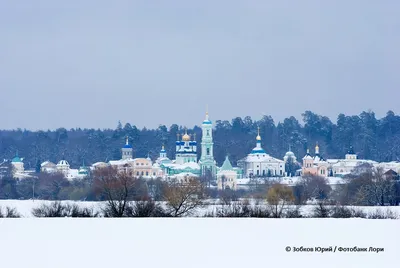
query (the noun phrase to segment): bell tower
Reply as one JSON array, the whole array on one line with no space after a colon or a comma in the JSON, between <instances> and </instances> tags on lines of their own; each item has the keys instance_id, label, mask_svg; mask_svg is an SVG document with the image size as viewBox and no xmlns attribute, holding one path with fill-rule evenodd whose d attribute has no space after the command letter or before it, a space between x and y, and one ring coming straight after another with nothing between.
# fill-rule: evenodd
<instances>
[{"instance_id":1,"label":"bell tower","mask_svg":"<svg viewBox=\"0 0 400 268\"><path fill-rule=\"evenodd\" d=\"M207 172L211 172L211 176L212 174L213 178L216 174L216 168L215 161L213 155L213 148L212 127L212 123L209 119L208 110L207 108L205 119L202 124L202 129L201 152L201 156L200 160L201 174L204 176Z\"/></svg>"}]
</instances>

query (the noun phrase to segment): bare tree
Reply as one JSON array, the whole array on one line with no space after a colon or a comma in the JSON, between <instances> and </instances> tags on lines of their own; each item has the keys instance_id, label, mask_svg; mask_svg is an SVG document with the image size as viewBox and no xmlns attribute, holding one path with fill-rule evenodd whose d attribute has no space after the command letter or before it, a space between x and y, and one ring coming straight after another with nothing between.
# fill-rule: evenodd
<instances>
[{"instance_id":1,"label":"bare tree","mask_svg":"<svg viewBox=\"0 0 400 268\"><path fill-rule=\"evenodd\" d=\"M294 192L297 204L304 204L307 200L312 199L317 199L321 200L326 199L331 191L331 187L328 184L327 179L319 176L310 175L306 175L299 180L294 187Z\"/></svg>"},{"instance_id":2,"label":"bare tree","mask_svg":"<svg viewBox=\"0 0 400 268\"><path fill-rule=\"evenodd\" d=\"M94 183L96 188L103 193L105 198L107 202L107 205L103 212L105 217L123 217L126 209L127 204L133 197L136 180L133 175L129 172L124 170L120 171L113 167L107 167L95 171L94 176Z\"/></svg>"},{"instance_id":3,"label":"bare tree","mask_svg":"<svg viewBox=\"0 0 400 268\"><path fill-rule=\"evenodd\" d=\"M165 185L164 190L164 198L167 202L167 210L172 217L178 217L187 215L191 215L195 210L203 205L203 196L205 192L204 185L200 181L195 178L188 178L187 182L181 182L174 180Z\"/></svg>"},{"instance_id":4,"label":"bare tree","mask_svg":"<svg viewBox=\"0 0 400 268\"><path fill-rule=\"evenodd\" d=\"M366 176L368 183L362 185L359 191L359 196L370 205L382 205L380 206L389 205L395 202L396 196L395 181L391 178L384 175L383 169L379 168L370 172L366 172L360 176Z\"/></svg>"},{"instance_id":5,"label":"bare tree","mask_svg":"<svg viewBox=\"0 0 400 268\"><path fill-rule=\"evenodd\" d=\"M293 193L291 187L280 184L274 184L268 191L267 195L267 199L268 205L272 215L274 218L278 218L282 217L283 214L289 205L293 203L294 199Z\"/></svg>"}]
</instances>

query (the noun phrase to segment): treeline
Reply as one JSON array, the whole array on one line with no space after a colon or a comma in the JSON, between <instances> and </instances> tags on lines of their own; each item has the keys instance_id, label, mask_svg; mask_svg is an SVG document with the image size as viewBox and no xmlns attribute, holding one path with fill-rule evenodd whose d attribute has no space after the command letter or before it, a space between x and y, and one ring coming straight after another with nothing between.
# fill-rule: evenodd
<instances>
[{"instance_id":1,"label":"treeline","mask_svg":"<svg viewBox=\"0 0 400 268\"><path fill-rule=\"evenodd\" d=\"M248 116L242 118L238 117L231 120L214 120L214 154L219 166L223 161L227 153L233 163L247 155L255 145L255 140L258 125L260 128L263 146L268 153L277 158L282 158L290 146L297 157L303 157L308 147L312 151L317 141L322 154L325 158L343 158L350 145L353 147L360 158L369 159L377 161L392 161L400 159L400 117L389 110L384 118L377 119L373 111L365 111L358 115L348 116L340 113L335 123L325 116L306 111L301 121L292 116L276 124L271 116L265 116L260 120L254 120ZM178 133L183 133L184 126L174 124L170 126L161 125L156 129L139 129L134 125L127 123L123 126L120 122L115 129L69 129L61 128L53 131L5 130L0 131L0 159L12 159L18 150L19 157L24 157L25 168L38 169L41 162L48 160L56 162L62 159L68 160L72 167L79 167L83 162L87 165L100 161L106 161L120 159L121 155L120 149L125 141L124 137L128 136L134 148L134 157L144 157L148 155L153 159L158 157L161 145L165 145L169 157L174 159L176 138ZM200 125L188 130L189 133L195 133L198 141L202 138Z\"/></svg>"},{"instance_id":2,"label":"treeline","mask_svg":"<svg viewBox=\"0 0 400 268\"><path fill-rule=\"evenodd\" d=\"M302 212L299 206L286 208L283 212L276 213L273 206L269 206L251 205L247 200L234 202L230 204L222 204L215 210L197 216L195 217L236 218L352 218L375 219L399 219L399 215L394 211L390 209L383 210L379 208L366 212L360 208L342 206L338 205L334 206L329 206L321 202L314 206L310 212ZM153 201L133 201L127 203L124 214L120 216L106 214L110 206L104 205L97 210L92 207L82 207L76 204L64 203L56 201L54 202L40 205L39 207L33 208L31 212L34 217L43 218L94 218L103 217L112 218L123 217L127 218L166 217L174 217L174 216L168 213L168 210L158 203ZM0 208L0 218L19 218L23 216L13 207ZM193 215L180 215L175 217L185 217Z\"/></svg>"}]
</instances>

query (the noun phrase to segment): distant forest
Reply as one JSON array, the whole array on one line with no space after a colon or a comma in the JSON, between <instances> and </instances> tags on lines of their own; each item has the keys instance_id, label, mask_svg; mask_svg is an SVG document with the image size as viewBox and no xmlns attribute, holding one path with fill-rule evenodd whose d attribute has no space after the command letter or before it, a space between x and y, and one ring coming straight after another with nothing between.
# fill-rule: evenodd
<instances>
[{"instance_id":1,"label":"distant forest","mask_svg":"<svg viewBox=\"0 0 400 268\"><path fill-rule=\"evenodd\" d=\"M255 145L258 125L260 129L263 148L274 157L282 159L290 147L299 160L303 156L308 147L313 154L316 141L319 145L321 153L324 158L343 158L350 145L361 158L382 161L400 161L400 117L389 110L384 118L377 119L374 112L370 111L351 116L340 114L335 123L325 116L319 115L310 111L306 111L302 115L301 122L292 116L276 124L271 116L265 116L260 120L256 121L248 116L242 118L238 117L231 120L214 120L214 156L219 166L228 154L233 163L247 155ZM99 161L117 160L121 158L120 149L124 144L127 135L134 149L134 157L145 157L150 156L153 160L158 157L161 146L165 145L169 157L174 159L176 135L184 133L184 127L176 124L169 126L161 125L156 129L138 129L135 125L128 123L124 125L120 124L114 129L70 129L60 128L54 131L0 130L0 159L10 159L14 157L17 151L19 156L24 158L25 168L34 169L38 167L41 162L49 160L55 163L62 159L69 161L71 167L79 167L84 162L86 166ZM199 143L201 139L201 124L192 129L188 129L188 133L196 133L196 139ZM197 151L200 155L200 143Z\"/></svg>"}]
</instances>

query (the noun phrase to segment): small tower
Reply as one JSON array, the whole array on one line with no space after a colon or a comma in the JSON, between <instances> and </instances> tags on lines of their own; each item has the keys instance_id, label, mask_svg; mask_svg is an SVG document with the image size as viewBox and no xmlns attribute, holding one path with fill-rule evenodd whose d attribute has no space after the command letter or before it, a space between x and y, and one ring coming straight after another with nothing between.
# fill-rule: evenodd
<instances>
[{"instance_id":1,"label":"small tower","mask_svg":"<svg viewBox=\"0 0 400 268\"><path fill-rule=\"evenodd\" d=\"M164 146L163 144L161 151L160 152L160 159L167 158L167 154Z\"/></svg>"},{"instance_id":2,"label":"small tower","mask_svg":"<svg viewBox=\"0 0 400 268\"><path fill-rule=\"evenodd\" d=\"M348 160L356 160L357 158L357 154L355 154L355 153L352 146L350 146L350 147L346 155L345 154L345 159Z\"/></svg>"},{"instance_id":3,"label":"small tower","mask_svg":"<svg viewBox=\"0 0 400 268\"><path fill-rule=\"evenodd\" d=\"M320 154L318 142L316 142L315 151L315 155L313 159L314 159L314 163L317 163L322 160L322 158Z\"/></svg>"},{"instance_id":4,"label":"small tower","mask_svg":"<svg viewBox=\"0 0 400 268\"><path fill-rule=\"evenodd\" d=\"M216 168L215 161L213 155L213 148L212 127L212 123L209 119L208 110L207 108L205 119L202 124L202 128L201 151L201 157L200 159L201 173L203 176L207 174L209 171L214 178L216 174Z\"/></svg>"},{"instance_id":5,"label":"small tower","mask_svg":"<svg viewBox=\"0 0 400 268\"><path fill-rule=\"evenodd\" d=\"M132 159L133 153L133 147L129 144L129 140L127 136L126 139L126 144L122 147L121 152L122 150L122 160L131 159Z\"/></svg>"},{"instance_id":6,"label":"small tower","mask_svg":"<svg viewBox=\"0 0 400 268\"><path fill-rule=\"evenodd\" d=\"M181 134L177 133L176 146L176 152L178 152L181 146L180 135Z\"/></svg>"},{"instance_id":7,"label":"small tower","mask_svg":"<svg viewBox=\"0 0 400 268\"><path fill-rule=\"evenodd\" d=\"M314 159L312 157L309 152L309 149L307 149L307 153L306 154L303 158L303 174L304 172L305 174L304 169L311 168L312 168L314 163Z\"/></svg>"},{"instance_id":8,"label":"small tower","mask_svg":"<svg viewBox=\"0 0 400 268\"><path fill-rule=\"evenodd\" d=\"M24 172L24 163L22 162L23 158L22 160L18 155L18 151L17 150L15 157L12 159L11 164L12 164L13 170L14 173L19 172Z\"/></svg>"},{"instance_id":9,"label":"small tower","mask_svg":"<svg viewBox=\"0 0 400 268\"><path fill-rule=\"evenodd\" d=\"M262 148L261 143L260 129L258 126L258 133L256 139L256 146L251 152L251 154L266 154L265 150Z\"/></svg>"},{"instance_id":10,"label":"small tower","mask_svg":"<svg viewBox=\"0 0 400 268\"><path fill-rule=\"evenodd\" d=\"M291 149L291 145L289 145L289 149L286 153L284 157L284 162L287 163L290 158L292 162L295 163L297 162L297 159L295 155L292 151Z\"/></svg>"}]
</instances>

